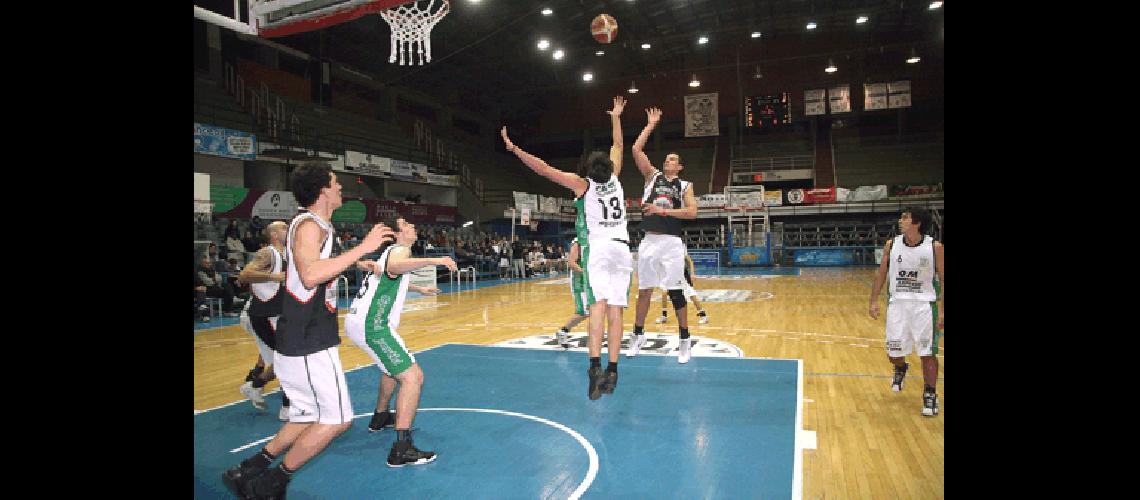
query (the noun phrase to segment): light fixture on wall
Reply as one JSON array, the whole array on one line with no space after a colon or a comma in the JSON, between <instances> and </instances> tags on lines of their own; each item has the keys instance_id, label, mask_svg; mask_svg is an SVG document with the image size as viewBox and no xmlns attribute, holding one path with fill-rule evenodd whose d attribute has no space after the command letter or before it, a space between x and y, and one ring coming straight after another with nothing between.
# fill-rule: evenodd
<instances>
[{"instance_id":1,"label":"light fixture on wall","mask_svg":"<svg viewBox=\"0 0 1140 500\"><path fill-rule=\"evenodd\" d=\"M754 79L758 80L763 78L763 76L760 70L759 66L756 66L754 75L753 76Z\"/></svg>"},{"instance_id":2,"label":"light fixture on wall","mask_svg":"<svg viewBox=\"0 0 1140 500\"><path fill-rule=\"evenodd\" d=\"M698 87L700 86L700 82L697 78L695 74L693 74L691 80L688 85L693 88Z\"/></svg>"},{"instance_id":3,"label":"light fixture on wall","mask_svg":"<svg viewBox=\"0 0 1140 500\"><path fill-rule=\"evenodd\" d=\"M540 50L544 50L548 49L550 44L548 40L544 39L540 39L537 43L536 47Z\"/></svg>"},{"instance_id":4,"label":"light fixture on wall","mask_svg":"<svg viewBox=\"0 0 1140 500\"><path fill-rule=\"evenodd\" d=\"M564 57L564 53L563 50L559 49L554 52L552 56L555 60L560 60Z\"/></svg>"},{"instance_id":5,"label":"light fixture on wall","mask_svg":"<svg viewBox=\"0 0 1140 500\"><path fill-rule=\"evenodd\" d=\"M634 94L638 92L640 90L636 88L635 83L636 82L631 81L631 85L629 89L628 88L628 93Z\"/></svg>"},{"instance_id":6,"label":"light fixture on wall","mask_svg":"<svg viewBox=\"0 0 1140 500\"><path fill-rule=\"evenodd\" d=\"M825 68L825 72L829 73L833 73L837 71L837 69L832 60L832 59L829 58L828 66Z\"/></svg>"},{"instance_id":7,"label":"light fixture on wall","mask_svg":"<svg viewBox=\"0 0 1140 500\"><path fill-rule=\"evenodd\" d=\"M593 79L593 74L590 72L585 72L582 76L583 81L588 82L592 81Z\"/></svg>"},{"instance_id":8,"label":"light fixture on wall","mask_svg":"<svg viewBox=\"0 0 1140 500\"><path fill-rule=\"evenodd\" d=\"M919 62L921 59L917 54L913 46L910 55L910 56L906 61L906 63L910 64L914 64Z\"/></svg>"}]
</instances>

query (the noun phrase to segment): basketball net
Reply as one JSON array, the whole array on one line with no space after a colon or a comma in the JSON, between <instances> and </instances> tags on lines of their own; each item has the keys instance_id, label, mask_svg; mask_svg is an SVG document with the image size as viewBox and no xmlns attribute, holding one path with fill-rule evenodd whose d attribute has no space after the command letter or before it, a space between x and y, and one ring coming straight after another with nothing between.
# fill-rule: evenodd
<instances>
[{"instance_id":1,"label":"basketball net","mask_svg":"<svg viewBox=\"0 0 1140 500\"><path fill-rule=\"evenodd\" d=\"M437 8L437 0L416 0L379 13L388 24L391 32L390 39L391 45L389 63L399 62L399 65L413 64L412 53L418 51L420 65L431 61L431 50L430 33L432 29L450 10L449 0L440 0Z\"/></svg>"}]
</instances>

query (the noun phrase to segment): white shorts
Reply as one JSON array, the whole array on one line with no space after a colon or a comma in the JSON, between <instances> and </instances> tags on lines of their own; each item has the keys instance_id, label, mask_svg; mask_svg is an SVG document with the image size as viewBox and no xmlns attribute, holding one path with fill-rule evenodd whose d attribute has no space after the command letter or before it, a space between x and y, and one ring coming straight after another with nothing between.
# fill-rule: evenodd
<instances>
[{"instance_id":1,"label":"white shorts","mask_svg":"<svg viewBox=\"0 0 1140 500\"><path fill-rule=\"evenodd\" d=\"M638 249L639 256L637 266L639 289L660 288L672 290L683 289L685 284L684 273L686 263L685 258L685 247L680 237L662 234L646 234Z\"/></svg>"},{"instance_id":2,"label":"white shorts","mask_svg":"<svg viewBox=\"0 0 1140 500\"><path fill-rule=\"evenodd\" d=\"M589 294L593 296L594 302L605 300L611 306L628 306L628 298L630 282L630 276L633 269L631 253L628 244L606 238L599 238L589 240L589 248L585 250L584 255L586 262L586 275Z\"/></svg>"},{"instance_id":3,"label":"white shorts","mask_svg":"<svg viewBox=\"0 0 1140 500\"><path fill-rule=\"evenodd\" d=\"M915 350L919 356L930 356L937 353L936 339L934 332L935 317L930 302L905 300L897 300L889 303L887 308L886 331L887 349L890 357L903 357Z\"/></svg>"},{"instance_id":4,"label":"white shorts","mask_svg":"<svg viewBox=\"0 0 1140 500\"><path fill-rule=\"evenodd\" d=\"M243 310L239 318L241 327L251 335L254 339L262 360L265 365L272 365L274 352L268 345L266 345L256 333L250 321L247 310ZM270 317L271 326L276 327L278 316Z\"/></svg>"},{"instance_id":5,"label":"white shorts","mask_svg":"<svg viewBox=\"0 0 1140 500\"><path fill-rule=\"evenodd\" d=\"M697 297L699 300L699 295L697 291L684 280L682 283L682 289L685 297L689 298L693 297ZM662 288L663 294L667 296L668 289Z\"/></svg>"},{"instance_id":6,"label":"white shorts","mask_svg":"<svg viewBox=\"0 0 1140 500\"><path fill-rule=\"evenodd\" d=\"M352 342L369 356L385 375L393 377L402 373L416 363L415 357L407 348L402 338L398 333L384 325L379 328L369 330L365 326L365 314L357 315L351 314L346 316L344 325L346 333ZM378 354L384 354L383 360Z\"/></svg>"},{"instance_id":7,"label":"white shorts","mask_svg":"<svg viewBox=\"0 0 1140 500\"><path fill-rule=\"evenodd\" d=\"M277 378L290 401L289 422L296 423L308 423L315 422L332 425L350 422L353 418L353 412L338 348L334 346L327 349L303 356L285 356L276 352L274 356L274 365Z\"/></svg>"}]
</instances>

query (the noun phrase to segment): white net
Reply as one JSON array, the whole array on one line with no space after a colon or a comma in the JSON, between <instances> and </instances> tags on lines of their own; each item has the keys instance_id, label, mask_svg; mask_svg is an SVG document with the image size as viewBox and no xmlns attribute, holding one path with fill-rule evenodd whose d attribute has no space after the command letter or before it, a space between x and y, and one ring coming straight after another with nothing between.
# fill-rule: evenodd
<instances>
[{"instance_id":1,"label":"white net","mask_svg":"<svg viewBox=\"0 0 1140 500\"><path fill-rule=\"evenodd\" d=\"M413 55L418 53L418 60L420 65L431 61L431 50L430 33L433 28L450 10L449 0L416 0L379 13L388 24L391 32L390 39L391 45L389 63L397 62L401 65L413 65Z\"/></svg>"},{"instance_id":2,"label":"white net","mask_svg":"<svg viewBox=\"0 0 1140 500\"><path fill-rule=\"evenodd\" d=\"M207 200L194 199L194 212L195 222L198 224L207 224L211 222L212 218L212 210L214 202Z\"/></svg>"},{"instance_id":3,"label":"white net","mask_svg":"<svg viewBox=\"0 0 1140 500\"><path fill-rule=\"evenodd\" d=\"M762 185L755 185L751 186L726 186L724 189L726 209L752 209L754 210L763 208L765 202L764 189Z\"/></svg>"}]
</instances>

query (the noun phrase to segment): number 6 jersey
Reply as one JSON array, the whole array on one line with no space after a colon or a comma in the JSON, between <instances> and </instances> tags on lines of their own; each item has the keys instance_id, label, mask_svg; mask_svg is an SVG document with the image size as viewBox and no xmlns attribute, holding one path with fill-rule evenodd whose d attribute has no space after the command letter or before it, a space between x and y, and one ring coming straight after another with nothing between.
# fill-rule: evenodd
<instances>
[{"instance_id":1,"label":"number 6 jersey","mask_svg":"<svg viewBox=\"0 0 1140 500\"><path fill-rule=\"evenodd\" d=\"M587 245L589 240L598 238L628 240L627 220L625 208L624 191L617 177L611 174L610 178L605 184L600 184L587 177L588 187L585 193L574 202L577 209L576 231L580 245Z\"/></svg>"}]
</instances>

